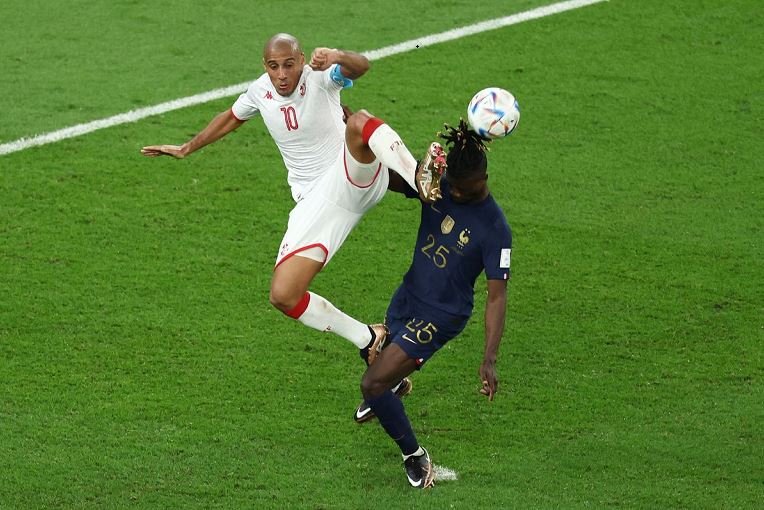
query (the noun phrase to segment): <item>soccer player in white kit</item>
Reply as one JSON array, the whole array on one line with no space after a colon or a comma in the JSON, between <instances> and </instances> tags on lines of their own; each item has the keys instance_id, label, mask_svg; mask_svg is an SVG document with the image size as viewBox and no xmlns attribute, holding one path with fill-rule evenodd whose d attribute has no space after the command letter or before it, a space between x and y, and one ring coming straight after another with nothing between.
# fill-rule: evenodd
<instances>
[{"instance_id":1,"label":"soccer player in white kit","mask_svg":"<svg viewBox=\"0 0 764 510\"><path fill-rule=\"evenodd\" d=\"M387 332L383 325L367 325L345 314L321 296L309 291L310 283L337 251L362 215L382 199L389 183L388 169L393 170L427 202L439 198L439 178L445 168L444 154L439 144L433 143L419 166L393 129L376 117L363 110L344 117L339 93L368 71L369 62L362 54L337 49L317 48L313 52L308 66L297 39L288 34L277 34L266 42L263 54L264 74L251 84L229 109L217 115L206 128L183 145L145 146L140 152L149 157L168 155L179 159L221 138L259 114L279 149L288 172L287 179L296 205L290 213L288 225L277 256L270 289L270 302L283 313L315 329L333 332L356 344L368 362L372 361Z\"/></svg>"}]
</instances>

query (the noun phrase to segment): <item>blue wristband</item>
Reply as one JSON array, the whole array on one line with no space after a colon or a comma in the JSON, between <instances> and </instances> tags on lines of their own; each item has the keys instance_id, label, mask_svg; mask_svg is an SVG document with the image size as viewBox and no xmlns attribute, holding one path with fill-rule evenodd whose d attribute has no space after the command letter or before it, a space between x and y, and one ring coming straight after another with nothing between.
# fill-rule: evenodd
<instances>
[{"instance_id":1,"label":"blue wristband","mask_svg":"<svg viewBox=\"0 0 764 510\"><path fill-rule=\"evenodd\" d=\"M343 89L349 88L353 86L353 80L346 77L341 73L341 66L337 63L332 69L330 73L330 78L336 83L342 85Z\"/></svg>"}]
</instances>

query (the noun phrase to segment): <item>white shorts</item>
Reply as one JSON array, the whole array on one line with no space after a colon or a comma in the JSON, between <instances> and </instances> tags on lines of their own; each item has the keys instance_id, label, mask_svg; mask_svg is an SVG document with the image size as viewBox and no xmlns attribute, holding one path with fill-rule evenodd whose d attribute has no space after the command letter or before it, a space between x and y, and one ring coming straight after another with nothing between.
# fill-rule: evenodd
<instances>
[{"instance_id":1,"label":"white shorts","mask_svg":"<svg viewBox=\"0 0 764 510\"><path fill-rule=\"evenodd\" d=\"M376 161L370 164L362 164L354 160L346 148L335 163L327 171L313 190L296 204L290 213L287 230L283 238L276 260L276 266L291 256L299 254L327 264L365 213L378 203L384 197L389 181L388 169Z\"/></svg>"}]
</instances>

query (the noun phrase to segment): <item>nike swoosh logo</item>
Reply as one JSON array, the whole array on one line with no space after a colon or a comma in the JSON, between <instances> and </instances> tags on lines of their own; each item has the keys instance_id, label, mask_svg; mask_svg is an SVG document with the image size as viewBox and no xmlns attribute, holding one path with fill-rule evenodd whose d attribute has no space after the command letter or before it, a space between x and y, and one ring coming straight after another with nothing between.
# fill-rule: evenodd
<instances>
[{"instance_id":1,"label":"nike swoosh logo","mask_svg":"<svg viewBox=\"0 0 764 510\"><path fill-rule=\"evenodd\" d=\"M407 478L411 486L418 487L422 485L422 479L418 480L412 480L407 473Z\"/></svg>"},{"instance_id":2,"label":"nike swoosh logo","mask_svg":"<svg viewBox=\"0 0 764 510\"><path fill-rule=\"evenodd\" d=\"M355 414L358 419L362 418L371 413L371 409L372 408L368 407L363 410L359 411L359 409L357 409Z\"/></svg>"}]
</instances>

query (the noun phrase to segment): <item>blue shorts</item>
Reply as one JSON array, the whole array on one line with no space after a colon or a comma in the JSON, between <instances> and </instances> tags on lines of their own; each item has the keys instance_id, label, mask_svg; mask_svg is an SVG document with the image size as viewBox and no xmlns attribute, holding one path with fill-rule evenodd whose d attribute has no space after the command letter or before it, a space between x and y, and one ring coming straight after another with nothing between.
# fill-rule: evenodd
<instances>
[{"instance_id":1,"label":"blue shorts","mask_svg":"<svg viewBox=\"0 0 764 510\"><path fill-rule=\"evenodd\" d=\"M470 317L456 316L440 311L429 306L407 293L402 285L394 294L388 307L385 322L390 331L391 341L401 347L408 356L416 361L418 369L436 352L449 341L462 332Z\"/></svg>"}]
</instances>

